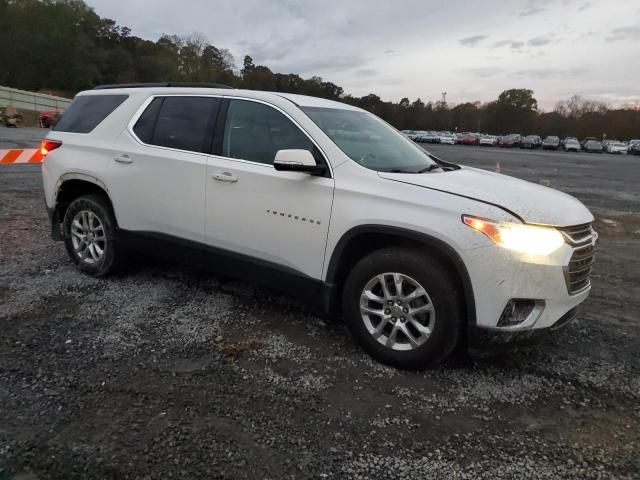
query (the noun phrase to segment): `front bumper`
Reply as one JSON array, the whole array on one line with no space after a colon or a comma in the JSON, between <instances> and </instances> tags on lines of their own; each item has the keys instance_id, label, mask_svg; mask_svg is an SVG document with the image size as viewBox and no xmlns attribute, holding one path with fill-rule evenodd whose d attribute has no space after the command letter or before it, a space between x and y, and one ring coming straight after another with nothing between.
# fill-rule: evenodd
<instances>
[{"instance_id":1,"label":"front bumper","mask_svg":"<svg viewBox=\"0 0 640 480\"><path fill-rule=\"evenodd\" d=\"M505 331L501 329L487 328L472 326L468 331L468 347L483 348L504 345L510 345L530 342L539 340L550 334L563 328L575 320L578 313L578 307L574 307L557 320L554 324L549 327L516 331Z\"/></svg>"},{"instance_id":2,"label":"front bumper","mask_svg":"<svg viewBox=\"0 0 640 480\"><path fill-rule=\"evenodd\" d=\"M514 334L520 332L551 328L588 297L591 287L587 279L585 287L574 293L570 293L566 274L567 269L576 249L567 243L549 256L537 256L514 252L494 245L470 250L463 253L463 258L469 274L475 299L476 313L476 321L474 327L491 330L496 333ZM534 311L534 316L519 324L503 326L498 323L507 305L513 300L532 300L542 307Z\"/></svg>"}]
</instances>

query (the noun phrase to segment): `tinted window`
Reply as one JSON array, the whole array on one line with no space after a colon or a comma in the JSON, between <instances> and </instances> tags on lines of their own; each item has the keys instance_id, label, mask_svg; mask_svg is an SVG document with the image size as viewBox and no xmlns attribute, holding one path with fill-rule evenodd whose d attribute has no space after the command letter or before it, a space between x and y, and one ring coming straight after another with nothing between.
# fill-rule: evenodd
<instances>
[{"instance_id":1,"label":"tinted window","mask_svg":"<svg viewBox=\"0 0 640 480\"><path fill-rule=\"evenodd\" d=\"M305 134L285 116L273 108L257 102L231 99L227 113L223 143L223 156L268 164L272 164L278 150L289 149L306 149L315 154L313 144Z\"/></svg>"},{"instance_id":2,"label":"tinted window","mask_svg":"<svg viewBox=\"0 0 640 480\"><path fill-rule=\"evenodd\" d=\"M152 139L158 114L162 105L163 98L155 98L139 118L133 129L138 138L145 143L150 144Z\"/></svg>"},{"instance_id":3,"label":"tinted window","mask_svg":"<svg viewBox=\"0 0 640 480\"><path fill-rule=\"evenodd\" d=\"M159 108L159 112L155 121L155 125L149 141L145 143L178 149L199 152L209 152L211 147L215 116L220 99L208 97L178 97L168 96L161 99L163 103L158 107L152 103L149 108ZM148 124L152 118L153 112L150 112L148 117L140 125L140 129L143 133L148 135L149 128Z\"/></svg>"},{"instance_id":4,"label":"tinted window","mask_svg":"<svg viewBox=\"0 0 640 480\"><path fill-rule=\"evenodd\" d=\"M85 96L78 96L63 114L53 130L58 131L76 133L89 133L116 109L121 104L128 98L128 95L89 95Z\"/></svg>"}]
</instances>

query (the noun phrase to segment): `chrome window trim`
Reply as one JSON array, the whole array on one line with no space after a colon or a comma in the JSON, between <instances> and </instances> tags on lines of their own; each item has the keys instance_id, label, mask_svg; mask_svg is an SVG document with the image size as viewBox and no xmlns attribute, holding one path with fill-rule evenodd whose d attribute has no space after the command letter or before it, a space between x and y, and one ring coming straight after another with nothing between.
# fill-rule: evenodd
<instances>
[{"instance_id":1,"label":"chrome window trim","mask_svg":"<svg viewBox=\"0 0 640 480\"><path fill-rule=\"evenodd\" d=\"M313 144L319 151L329 169L330 177L333 178L333 170L331 165L325 152L310 134L294 119L286 112L277 106L263 100L240 96L224 95L223 98L231 100L239 100L250 101L263 104L274 109L282 114L294 124ZM249 160L223 156L221 155L213 155L217 157L230 160L238 160L250 164L267 166L275 169L274 165L260 162L256 162ZM305 113L301 110L303 114Z\"/></svg>"},{"instance_id":2,"label":"chrome window trim","mask_svg":"<svg viewBox=\"0 0 640 480\"><path fill-rule=\"evenodd\" d=\"M211 154L204 152L198 152L170 147L145 143L136 135L133 129L139 119L149 106L156 98L169 97L190 97L223 98L223 96L219 95L186 94L181 94L157 94L149 96L142 104L129 122L126 129L132 138L139 144L143 146L158 149L201 156L210 157Z\"/></svg>"},{"instance_id":3,"label":"chrome window trim","mask_svg":"<svg viewBox=\"0 0 640 480\"><path fill-rule=\"evenodd\" d=\"M263 100L240 96L212 94L162 93L149 96L141 105L132 117L128 124L126 129L130 136L139 144L143 146L172 151L177 152L235 161L248 164L268 167L275 169L274 165L254 161L201 152L197 152L169 147L145 143L136 135L133 129L139 119L149 106L156 98L173 97L196 97L213 98L250 101L263 104L274 109L282 114L294 124L313 144L320 152L329 170L330 178L333 178L333 169L325 152L310 134L294 119L286 112L277 106Z\"/></svg>"}]
</instances>

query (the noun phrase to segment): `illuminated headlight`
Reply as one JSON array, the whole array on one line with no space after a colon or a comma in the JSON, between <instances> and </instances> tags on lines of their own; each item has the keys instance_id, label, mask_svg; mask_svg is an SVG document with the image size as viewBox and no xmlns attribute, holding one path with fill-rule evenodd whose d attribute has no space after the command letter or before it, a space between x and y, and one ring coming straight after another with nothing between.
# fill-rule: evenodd
<instances>
[{"instance_id":1,"label":"illuminated headlight","mask_svg":"<svg viewBox=\"0 0 640 480\"><path fill-rule=\"evenodd\" d=\"M554 252L564 244L564 238L561 233L554 228L494 221L466 215L461 218L465 224L490 238L496 245L513 251L535 255L549 255Z\"/></svg>"}]
</instances>

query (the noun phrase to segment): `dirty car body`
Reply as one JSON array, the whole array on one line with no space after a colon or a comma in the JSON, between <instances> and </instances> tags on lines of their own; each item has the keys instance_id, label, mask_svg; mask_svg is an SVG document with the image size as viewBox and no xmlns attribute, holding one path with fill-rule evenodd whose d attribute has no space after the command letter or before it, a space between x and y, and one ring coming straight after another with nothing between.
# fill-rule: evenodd
<instances>
[{"instance_id":1,"label":"dirty car body","mask_svg":"<svg viewBox=\"0 0 640 480\"><path fill-rule=\"evenodd\" d=\"M596 239L592 215L577 199L555 190L498 174L448 163L434 157L370 113L338 102L290 94L207 88L146 87L101 89L81 93L48 137L47 154L43 164L44 191L55 238L64 239L72 259L84 272L98 276L109 273L124 245L163 245L162 256L189 250L204 255L215 270L266 284L314 300L328 312L343 315L356 339L371 355L388 364L409 368L437 364L464 339L479 332L508 335L554 328L575 317L575 308L588 297ZM200 120L188 120L189 131L180 130L186 106L199 111ZM102 118L89 122L98 105Z\"/></svg>"}]
</instances>

